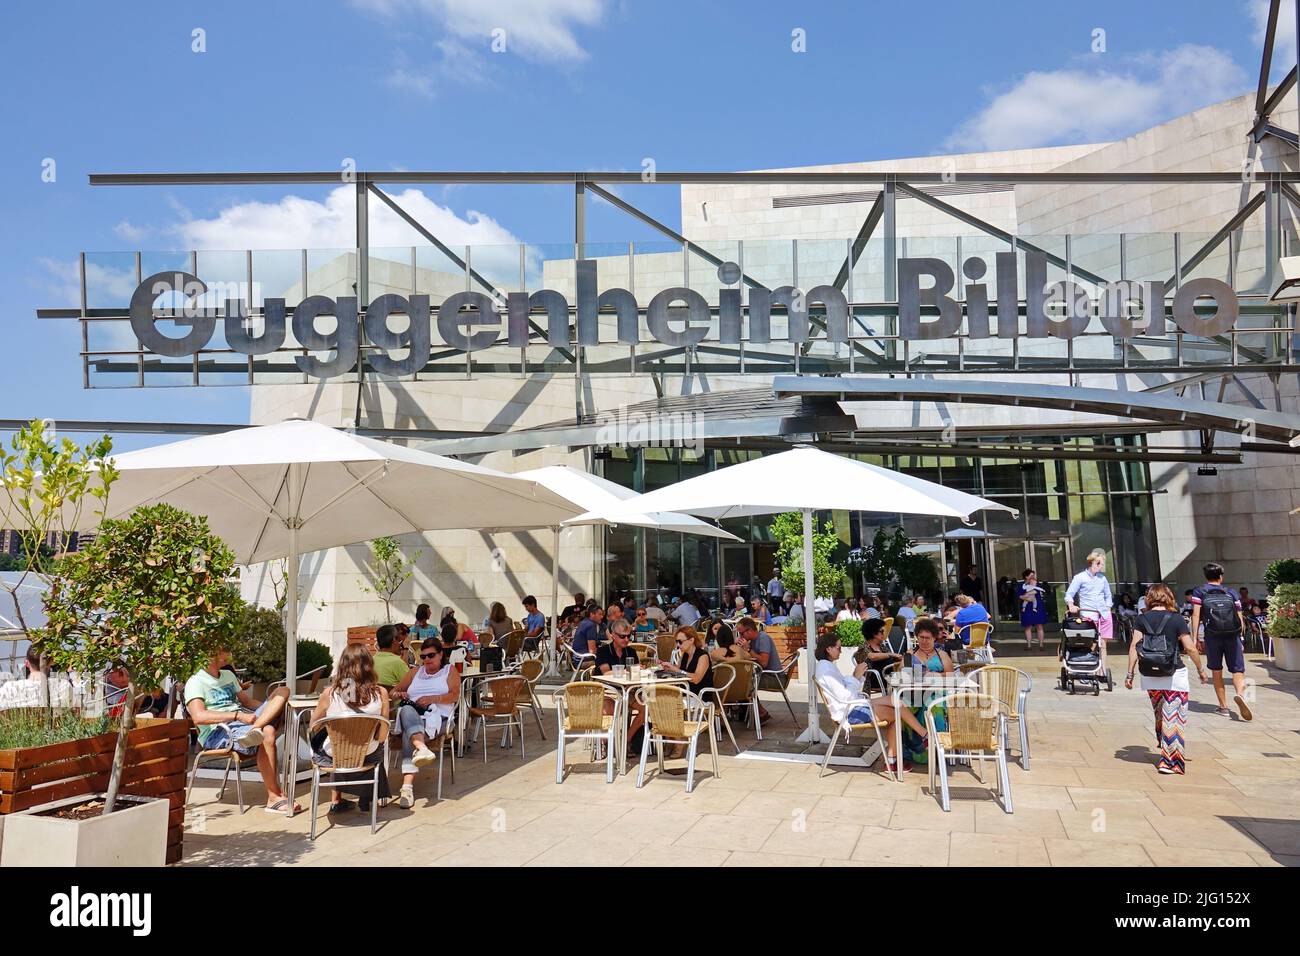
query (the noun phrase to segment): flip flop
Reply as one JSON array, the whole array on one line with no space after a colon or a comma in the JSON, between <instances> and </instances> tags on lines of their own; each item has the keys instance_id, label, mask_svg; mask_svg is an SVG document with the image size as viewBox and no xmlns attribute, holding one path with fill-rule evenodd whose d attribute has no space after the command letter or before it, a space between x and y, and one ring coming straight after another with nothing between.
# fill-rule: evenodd
<instances>
[{"instance_id":1,"label":"flip flop","mask_svg":"<svg viewBox=\"0 0 1300 956\"><path fill-rule=\"evenodd\" d=\"M268 813L285 814L287 807L288 809L289 802L287 798L281 798L271 805L264 806L263 810ZM302 811L302 807L295 802L293 805L293 813L295 814Z\"/></svg>"}]
</instances>

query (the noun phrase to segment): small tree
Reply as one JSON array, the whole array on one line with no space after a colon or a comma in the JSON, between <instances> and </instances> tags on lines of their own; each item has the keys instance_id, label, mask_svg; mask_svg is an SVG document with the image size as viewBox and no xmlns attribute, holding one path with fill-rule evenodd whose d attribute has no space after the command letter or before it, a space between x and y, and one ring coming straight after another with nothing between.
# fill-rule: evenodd
<instances>
[{"instance_id":1,"label":"small tree","mask_svg":"<svg viewBox=\"0 0 1300 956\"><path fill-rule=\"evenodd\" d=\"M392 602L396 593L405 582L411 578L422 551L417 550L409 561L402 555L398 541L392 537L381 537L370 542L371 555L367 568L367 579L360 581L361 590L377 595L384 602L386 622L393 623Z\"/></svg>"},{"instance_id":2,"label":"small tree","mask_svg":"<svg viewBox=\"0 0 1300 956\"><path fill-rule=\"evenodd\" d=\"M803 558L803 531L801 512L788 512L774 516L770 526L770 535L777 545L776 562L780 569L781 581L786 589L801 592L805 589ZM814 520L812 546L813 558L814 596L830 597L838 595L844 588L845 568L832 560L841 545L832 523L828 520L820 528Z\"/></svg>"},{"instance_id":3,"label":"small tree","mask_svg":"<svg viewBox=\"0 0 1300 956\"><path fill-rule=\"evenodd\" d=\"M165 677L183 678L201 666L220 645L228 642L243 604L227 580L234 566L234 554L208 527L206 519L163 504L138 508L125 519L104 521L95 540L86 549L66 556L44 602L49 624L38 632L40 645L56 666L93 675L118 666L125 668L128 681L103 813L112 813L121 781L128 733L134 725L133 702L137 686L158 686Z\"/></svg>"},{"instance_id":4,"label":"small tree","mask_svg":"<svg viewBox=\"0 0 1300 956\"><path fill-rule=\"evenodd\" d=\"M81 521L85 505L93 501L99 518L106 512L108 492L118 473L109 458L113 442L107 434L81 448L67 438L58 441L52 423L37 418L14 434L8 451L0 447L0 529L9 529L18 535L20 546L15 563L20 574L16 579L0 583L8 594L21 630L39 650L43 649L25 618L19 594L34 575L48 593L56 564L47 542L53 537L64 547ZM47 679L43 691L48 727L53 721ZM41 670L48 676L49 662L42 655Z\"/></svg>"}]
</instances>

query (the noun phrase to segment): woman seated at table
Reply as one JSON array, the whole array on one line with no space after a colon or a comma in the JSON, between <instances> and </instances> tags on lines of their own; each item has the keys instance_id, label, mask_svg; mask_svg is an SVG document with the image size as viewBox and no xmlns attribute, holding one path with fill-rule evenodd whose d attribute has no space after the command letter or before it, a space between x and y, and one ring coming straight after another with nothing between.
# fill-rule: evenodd
<instances>
[{"instance_id":1,"label":"woman seated at table","mask_svg":"<svg viewBox=\"0 0 1300 956\"><path fill-rule=\"evenodd\" d=\"M432 739L441 748L441 737L449 731L460 692L460 677L457 669L449 665L442 642L437 638L428 638L422 642L419 655L420 665L414 668L393 688L392 697L401 704L398 710L398 723L402 734L403 782L399 796L399 805L404 809L412 807L414 802L413 787L415 776L419 769L436 761L439 757L427 744Z\"/></svg>"},{"instance_id":2,"label":"woman seated at table","mask_svg":"<svg viewBox=\"0 0 1300 956\"><path fill-rule=\"evenodd\" d=\"M388 715L389 692L378 683L372 655L364 644L350 644L343 650L332 683L322 692L311 715L313 762L323 768L333 767L333 756L327 729L318 725L324 719L358 714L384 717ZM345 792L358 798L360 809L368 812L373 791L372 785L364 783L355 788L331 787L330 814L353 809L353 802L342 799ZM382 738L370 742L364 765L370 768L382 758ZM388 773L382 771L379 775L379 797L386 800L390 795ZM348 779L342 775L337 779Z\"/></svg>"},{"instance_id":3,"label":"woman seated at table","mask_svg":"<svg viewBox=\"0 0 1300 956\"><path fill-rule=\"evenodd\" d=\"M906 726L924 740L925 730L908 708L896 709L888 700L880 699L850 707L850 703L856 698L865 698L864 675L871 665L862 662L855 666L852 676L846 676L840 671L837 662L842 652L839 636L832 630L818 636L815 648L816 665L815 679L825 697L831 718L838 723L847 719L851 723L869 723L874 720L886 725L880 729L880 736L886 751L886 765L892 771L897 771L897 760L893 750L894 735L887 728L897 720L902 720ZM909 770L911 766L905 762L902 770Z\"/></svg>"},{"instance_id":4,"label":"woman seated at table","mask_svg":"<svg viewBox=\"0 0 1300 956\"><path fill-rule=\"evenodd\" d=\"M648 617L647 607L642 606L637 608L634 621L634 630L636 634L653 634L657 629L655 622Z\"/></svg>"},{"instance_id":5,"label":"woman seated at table","mask_svg":"<svg viewBox=\"0 0 1300 956\"><path fill-rule=\"evenodd\" d=\"M884 621L878 618L862 621L862 631L865 642L863 652L868 668L879 676L880 682L878 686L886 687L884 671L890 664L903 660L902 655L895 653L885 640Z\"/></svg>"},{"instance_id":6,"label":"woman seated at table","mask_svg":"<svg viewBox=\"0 0 1300 956\"><path fill-rule=\"evenodd\" d=\"M723 621L715 621L710 624L708 633L715 646L709 652L711 659L716 663L743 661L751 659L747 651L736 642L733 630L730 625Z\"/></svg>"},{"instance_id":7,"label":"woman seated at table","mask_svg":"<svg viewBox=\"0 0 1300 956\"><path fill-rule=\"evenodd\" d=\"M457 631L456 642L468 644L476 648L478 644L478 634L467 624L457 621L454 609L445 606L442 613L439 633L444 636L444 646L447 643L445 639L447 624L455 624Z\"/></svg>"},{"instance_id":8,"label":"woman seated at table","mask_svg":"<svg viewBox=\"0 0 1300 956\"><path fill-rule=\"evenodd\" d=\"M680 674L688 679L690 692L697 695L703 689L713 687L712 661L705 645L704 637L692 627L683 626L676 631L675 642L680 663L661 662L660 666L671 673Z\"/></svg>"},{"instance_id":9,"label":"woman seated at table","mask_svg":"<svg viewBox=\"0 0 1300 956\"><path fill-rule=\"evenodd\" d=\"M499 602L493 602L490 607L489 615L486 620L486 627L491 633L493 643L500 646L505 646L508 636L514 629L514 623L507 613L503 603Z\"/></svg>"},{"instance_id":10,"label":"woman seated at table","mask_svg":"<svg viewBox=\"0 0 1300 956\"><path fill-rule=\"evenodd\" d=\"M912 661L920 663L925 672L950 676L954 671L953 661L947 652L936 645L942 636L939 626L933 619L923 618L917 620L915 627L916 648L912 651ZM927 741L905 728L904 735L904 759L916 763L925 763L927 759ZM946 711L942 706L932 710L936 731L947 731ZM923 720L924 705L920 704L910 708L918 723Z\"/></svg>"}]
</instances>

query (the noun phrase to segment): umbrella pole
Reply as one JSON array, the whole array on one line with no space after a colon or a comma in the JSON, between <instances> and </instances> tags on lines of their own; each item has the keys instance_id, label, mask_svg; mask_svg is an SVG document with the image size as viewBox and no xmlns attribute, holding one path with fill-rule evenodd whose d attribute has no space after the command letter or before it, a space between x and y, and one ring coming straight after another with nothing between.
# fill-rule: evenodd
<instances>
[{"instance_id":1,"label":"umbrella pole","mask_svg":"<svg viewBox=\"0 0 1300 956\"><path fill-rule=\"evenodd\" d=\"M550 643L549 652L549 676L559 676L559 658L555 641L559 631L558 606L559 554L561 528L557 525L552 527L553 535L553 563L551 631L546 638Z\"/></svg>"},{"instance_id":2,"label":"umbrella pole","mask_svg":"<svg viewBox=\"0 0 1300 956\"><path fill-rule=\"evenodd\" d=\"M292 462L289 466L288 485L288 551L286 569L286 685L291 696L296 693L296 645L297 641L299 556L297 542L297 533L300 520L298 514L299 509L298 464Z\"/></svg>"},{"instance_id":3,"label":"umbrella pole","mask_svg":"<svg viewBox=\"0 0 1300 956\"><path fill-rule=\"evenodd\" d=\"M829 743L829 739L820 729L815 678L816 623L812 600L814 593L813 558L812 542L813 534L812 509L802 509L803 531L804 603L806 638L804 677L808 687L808 728L796 738L800 743Z\"/></svg>"}]
</instances>

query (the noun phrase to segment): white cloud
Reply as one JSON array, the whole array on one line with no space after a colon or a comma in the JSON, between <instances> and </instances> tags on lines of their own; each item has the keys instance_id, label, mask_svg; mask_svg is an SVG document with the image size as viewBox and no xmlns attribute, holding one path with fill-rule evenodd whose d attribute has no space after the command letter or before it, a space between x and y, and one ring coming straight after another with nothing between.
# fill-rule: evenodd
<instances>
[{"instance_id":1,"label":"white cloud","mask_svg":"<svg viewBox=\"0 0 1300 956\"><path fill-rule=\"evenodd\" d=\"M560 63L586 60L588 55L575 36L575 28L595 26L603 17L605 0L353 0L353 5L392 20L411 15L427 17L456 37L479 44L487 51L497 29L503 31L507 50L535 62Z\"/></svg>"},{"instance_id":2,"label":"white cloud","mask_svg":"<svg viewBox=\"0 0 1300 956\"><path fill-rule=\"evenodd\" d=\"M114 227L114 233L128 243L137 243L148 237L151 233L151 229L147 227L138 227L134 225L127 219L124 219Z\"/></svg>"},{"instance_id":3,"label":"white cloud","mask_svg":"<svg viewBox=\"0 0 1300 956\"><path fill-rule=\"evenodd\" d=\"M1251 85L1245 73L1228 55L1211 46L1185 45L1168 51L1140 55L1114 64L1110 54L1097 55L1087 64L1054 71L1028 73L1009 88L995 94L980 113L956 129L944 145L954 151L994 150L1113 140L1149 127L1165 119L1240 94Z\"/></svg>"},{"instance_id":4,"label":"white cloud","mask_svg":"<svg viewBox=\"0 0 1300 956\"><path fill-rule=\"evenodd\" d=\"M172 228L186 249L216 249L349 248L355 245L355 186L345 185L332 189L323 202L290 195L276 202L244 202L227 207L212 218L187 220ZM519 239L489 216L470 209L463 218L417 189L411 188L399 193L389 193L396 203L445 243L453 246L518 244ZM377 198L370 201L369 237L373 247L421 245L426 241Z\"/></svg>"},{"instance_id":5,"label":"white cloud","mask_svg":"<svg viewBox=\"0 0 1300 956\"><path fill-rule=\"evenodd\" d=\"M1282 3L1279 12L1272 62L1272 71L1275 76L1283 76L1292 67L1296 65L1296 21L1295 10L1291 4ZM1247 0L1247 11L1253 26L1252 40L1261 53L1263 45L1269 7L1269 0Z\"/></svg>"}]
</instances>

